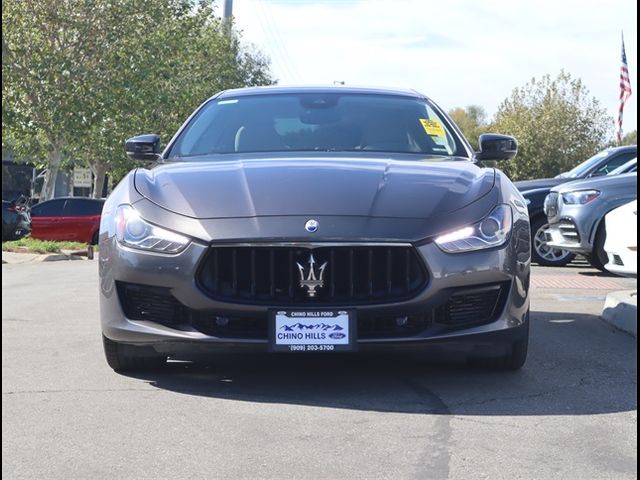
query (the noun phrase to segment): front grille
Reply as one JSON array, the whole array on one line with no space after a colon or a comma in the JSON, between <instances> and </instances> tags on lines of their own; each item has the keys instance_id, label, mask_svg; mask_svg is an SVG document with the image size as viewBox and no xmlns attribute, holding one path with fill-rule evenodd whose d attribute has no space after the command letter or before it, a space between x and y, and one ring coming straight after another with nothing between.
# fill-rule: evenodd
<instances>
[{"instance_id":1,"label":"front grille","mask_svg":"<svg viewBox=\"0 0 640 480\"><path fill-rule=\"evenodd\" d=\"M126 317L133 320L142 320L151 321L170 326L174 326L184 322L189 310L176 299L175 299L168 288L132 284L120 282L117 282L118 295Z\"/></svg>"},{"instance_id":2,"label":"front grille","mask_svg":"<svg viewBox=\"0 0 640 480\"><path fill-rule=\"evenodd\" d=\"M476 288L459 290L452 293L444 307L441 308L436 322L451 326L457 326L488 323L495 321L502 311L504 307L508 293L508 283L499 283Z\"/></svg>"},{"instance_id":3,"label":"front grille","mask_svg":"<svg viewBox=\"0 0 640 480\"><path fill-rule=\"evenodd\" d=\"M558 228L562 236L567 240L573 243L580 243L580 236L576 226L571 220L567 219L562 219L559 224Z\"/></svg>"},{"instance_id":4,"label":"front grille","mask_svg":"<svg viewBox=\"0 0 640 480\"><path fill-rule=\"evenodd\" d=\"M203 291L215 299L229 302L274 305L337 305L341 306L395 302L412 298L426 286L428 279L427 272L415 249L409 246L341 246L308 248L292 246L223 246L211 247L198 272L198 284ZM301 277L308 279L312 257L316 280L322 277L323 285L316 288L315 296L310 296L310 289L301 285Z\"/></svg>"}]
</instances>

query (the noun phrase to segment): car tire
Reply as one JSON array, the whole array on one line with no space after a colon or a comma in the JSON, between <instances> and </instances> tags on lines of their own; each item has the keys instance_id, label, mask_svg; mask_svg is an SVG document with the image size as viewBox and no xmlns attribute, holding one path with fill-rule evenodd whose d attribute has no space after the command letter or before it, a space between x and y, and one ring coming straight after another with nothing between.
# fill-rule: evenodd
<instances>
[{"instance_id":1,"label":"car tire","mask_svg":"<svg viewBox=\"0 0 640 480\"><path fill-rule=\"evenodd\" d=\"M157 370L163 367L166 363L167 357L157 354L151 347L142 347L126 345L110 340L103 335L103 343L106 360L109 366L116 372L127 372Z\"/></svg>"},{"instance_id":2,"label":"car tire","mask_svg":"<svg viewBox=\"0 0 640 480\"><path fill-rule=\"evenodd\" d=\"M508 353L502 356L488 359L473 359L471 364L494 370L509 371L516 371L522 368L526 361L528 353L529 336L530 312L526 313L526 322L524 327L525 333L521 338L513 342L508 345Z\"/></svg>"},{"instance_id":3,"label":"car tire","mask_svg":"<svg viewBox=\"0 0 640 480\"><path fill-rule=\"evenodd\" d=\"M504 370L517 371L523 367L526 361L528 353L528 331L526 338L522 339L511 344L510 353L507 355L499 359L496 363L496 368L500 370Z\"/></svg>"},{"instance_id":4,"label":"car tire","mask_svg":"<svg viewBox=\"0 0 640 480\"><path fill-rule=\"evenodd\" d=\"M606 228L605 230L604 219L599 226L596 235L592 252L588 255L586 257L588 261L593 267L607 273L605 266L608 262L608 256L604 247L606 239Z\"/></svg>"},{"instance_id":5,"label":"car tire","mask_svg":"<svg viewBox=\"0 0 640 480\"><path fill-rule=\"evenodd\" d=\"M565 250L553 249L549 247L544 247L543 242L544 232L548 226L548 222L546 218L542 216L538 216L532 220L531 224L532 240L532 261L542 266L556 266L558 267L565 266L574 260L575 255Z\"/></svg>"},{"instance_id":6,"label":"car tire","mask_svg":"<svg viewBox=\"0 0 640 480\"><path fill-rule=\"evenodd\" d=\"M99 242L99 231L96 231L93 235L91 240L90 245L97 245Z\"/></svg>"}]
</instances>

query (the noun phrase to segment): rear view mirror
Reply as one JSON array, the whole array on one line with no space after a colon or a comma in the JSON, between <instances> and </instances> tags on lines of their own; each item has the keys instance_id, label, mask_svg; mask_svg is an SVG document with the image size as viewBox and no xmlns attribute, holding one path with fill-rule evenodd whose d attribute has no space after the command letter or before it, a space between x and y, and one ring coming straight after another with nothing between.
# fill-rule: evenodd
<instances>
[{"instance_id":1,"label":"rear view mirror","mask_svg":"<svg viewBox=\"0 0 640 480\"><path fill-rule=\"evenodd\" d=\"M160 136L155 134L143 134L126 140L125 147L126 154L130 159L138 161L156 161L160 159Z\"/></svg>"},{"instance_id":2,"label":"rear view mirror","mask_svg":"<svg viewBox=\"0 0 640 480\"><path fill-rule=\"evenodd\" d=\"M476 153L476 161L496 161L511 160L516 156L518 147L516 139L510 136L498 134L482 134L479 138L480 151Z\"/></svg>"}]
</instances>

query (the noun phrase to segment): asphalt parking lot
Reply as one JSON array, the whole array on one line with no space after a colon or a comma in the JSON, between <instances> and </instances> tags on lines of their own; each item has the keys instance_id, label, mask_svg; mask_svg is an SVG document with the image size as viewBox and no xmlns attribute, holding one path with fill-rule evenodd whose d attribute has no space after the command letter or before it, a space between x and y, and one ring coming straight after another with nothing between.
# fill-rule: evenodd
<instances>
[{"instance_id":1,"label":"asphalt parking lot","mask_svg":"<svg viewBox=\"0 0 640 480\"><path fill-rule=\"evenodd\" d=\"M428 364L404 357L276 357L272 356L224 357L204 366L173 362L165 372L134 376L117 375L107 367L103 357L98 317L96 261L2 265L2 473L4 478L271 478L362 478L427 479L508 478L623 479L637 476L636 339L609 326L598 319L607 291L635 288L635 280L605 277L581 265L559 269L534 267L530 356L524 369L516 373L499 373L447 365Z\"/></svg>"}]
</instances>

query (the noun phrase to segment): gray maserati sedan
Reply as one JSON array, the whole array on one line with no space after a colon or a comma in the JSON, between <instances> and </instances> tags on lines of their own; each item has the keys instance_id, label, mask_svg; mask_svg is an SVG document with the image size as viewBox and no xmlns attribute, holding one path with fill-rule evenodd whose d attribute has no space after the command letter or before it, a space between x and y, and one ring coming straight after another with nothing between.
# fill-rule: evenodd
<instances>
[{"instance_id":1,"label":"gray maserati sedan","mask_svg":"<svg viewBox=\"0 0 640 480\"><path fill-rule=\"evenodd\" d=\"M499 169L485 167L482 162L508 160L516 156L517 144L514 138L490 133L480 136L480 151L475 153L451 119L432 101L416 91L342 87L265 87L223 91L202 104L161 151L158 135L139 135L126 141L126 154L142 163L119 183L105 203L101 221L99 267L102 334L107 363L116 371L157 368L170 359L189 359L216 352L288 352L294 354L381 350L431 352L444 358L456 354L473 363L514 370L524 365L528 346L531 239L527 208L520 193Z\"/></svg>"}]
</instances>

